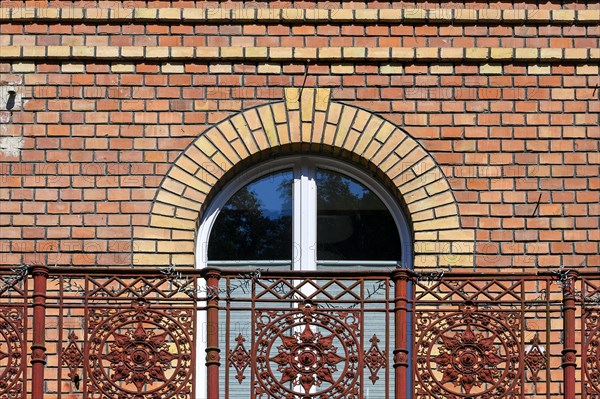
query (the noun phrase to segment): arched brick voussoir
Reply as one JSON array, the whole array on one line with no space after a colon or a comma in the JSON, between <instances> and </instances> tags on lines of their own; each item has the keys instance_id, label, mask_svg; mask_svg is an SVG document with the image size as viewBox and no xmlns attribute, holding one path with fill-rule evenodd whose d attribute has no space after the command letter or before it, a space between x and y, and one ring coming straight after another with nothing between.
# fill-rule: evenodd
<instances>
[{"instance_id":1,"label":"arched brick voussoir","mask_svg":"<svg viewBox=\"0 0 600 399\"><path fill-rule=\"evenodd\" d=\"M224 139L235 152L240 159L244 159L248 157L250 153L241 139L239 133L234 125L231 120L228 119L219 124L216 128L221 134Z\"/></svg>"},{"instance_id":2,"label":"arched brick voussoir","mask_svg":"<svg viewBox=\"0 0 600 399\"><path fill-rule=\"evenodd\" d=\"M156 200L157 203L170 204L180 208L186 209L192 211L197 211L203 203L176 195L165 190L162 190L157 193Z\"/></svg>"},{"instance_id":3,"label":"arched brick voussoir","mask_svg":"<svg viewBox=\"0 0 600 399\"><path fill-rule=\"evenodd\" d=\"M216 140L219 134L217 128L212 128L196 140L193 145L197 147L201 152L213 162L219 166L219 168L225 172L229 170L239 159L239 157L231 157L234 159L230 159L223 151L225 149L216 146L223 144ZM231 156L232 149L226 152ZM173 165L176 166L177 162Z\"/></svg>"},{"instance_id":4,"label":"arched brick voussoir","mask_svg":"<svg viewBox=\"0 0 600 399\"><path fill-rule=\"evenodd\" d=\"M268 137L268 132L266 132L261 120L261 113L265 118L265 111L261 109L260 115L258 108L254 108L245 111L241 114L245 121L250 132L250 135L254 140L257 146L261 151L266 150L270 148Z\"/></svg>"},{"instance_id":5,"label":"arched brick voussoir","mask_svg":"<svg viewBox=\"0 0 600 399\"><path fill-rule=\"evenodd\" d=\"M285 112L287 121L290 140L291 143L296 143L319 144L321 143L332 144L324 141L326 122L326 118L330 105L336 104L330 102L331 92L329 88L308 89L292 88L286 88L284 92L285 98L285 108L280 111Z\"/></svg>"},{"instance_id":6,"label":"arched brick voussoir","mask_svg":"<svg viewBox=\"0 0 600 399\"><path fill-rule=\"evenodd\" d=\"M195 221L184 219L177 217L172 217L164 216L157 214L152 214L150 221L150 226L154 227L172 229L178 229L194 231L196 227Z\"/></svg>"},{"instance_id":7,"label":"arched brick voussoir","mask_svg":"<svg viewBox=\"0 0 600 399\"><path fill-rule=\"evenodd\" d=\"M142 265L174 264L193 267L196 233L203 206L218 184L220 178L239 164L251 159L257 154L276 149L297 147L288 144L301 144L300 148L330 154L344 154L361 163L367 162L390 182L398 197L402 198L414 233L415 267L472 266L474 230L462 228L457 204L443 171L428 152L405 131L370 111L348 104L330 101L330 89L285 89L285 98L281 101L258 106L241 112L209 128L188 147L175 162L159 187L150 215L149 226L134 228L134 263Z\"/></svg>"},{"instance_id":8,"label":"arched brick voussoir","mask_svg":"<svg viewBox=\"0 0 600 399\"><path fill-rule=\"evenodd\" d=\"M235 115L229 120L231 123L237 136L247 149L250 154L258 153L259 149L256 142L252 136L252 134L247 122L244 117L243 112Z\"/></svg>"},{"instance_id":9,"label":"arched brick voussoir","mask_svg":"<svg viewBox=\"0 0 600 399\"><path fill-rule=\"evenodd\" d=\"M355 149L360 142L366 142L368 141L367 137L372 138L379 128L385 121L381 118L363 109L357 109L353 122L348 131L346 136L340 146L344 149L352 153L355 153Z\"/></svg>"}]
</instances>

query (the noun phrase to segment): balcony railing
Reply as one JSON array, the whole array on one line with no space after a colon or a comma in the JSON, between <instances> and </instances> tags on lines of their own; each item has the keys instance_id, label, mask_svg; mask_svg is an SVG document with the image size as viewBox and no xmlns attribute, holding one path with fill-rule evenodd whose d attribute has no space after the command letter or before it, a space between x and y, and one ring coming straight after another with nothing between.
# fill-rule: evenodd
<instances>
[{"instance_id":1,"label":"balcony railing","mask_svg":"<svg viewBox=\"0 0 600 399\"><path fill-rule=\"evenodd\" d=\"M320 272L216 269L192 270L49 268L39 266L0 270L0 398L124 398L145 399L188 398L333 399L416 398L420 399L495 398L600 398L600 273L567 271L523 274L491 274L469 273L417 274L405 269Z\"/></svg>"}]
</instances>

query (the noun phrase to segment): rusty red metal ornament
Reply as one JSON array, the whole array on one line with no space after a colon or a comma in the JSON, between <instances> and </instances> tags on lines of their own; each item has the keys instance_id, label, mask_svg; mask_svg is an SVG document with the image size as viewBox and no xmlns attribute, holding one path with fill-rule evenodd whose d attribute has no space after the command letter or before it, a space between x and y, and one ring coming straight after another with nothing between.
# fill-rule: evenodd
<instances>
[{"instance_id":1,"label":"rusty red metal ornament","mask_svg":"<svg viewBox=\"0 0 600 399\"><path fill-rule=\"evenodd\" d=\"M374 384L379 380L378 373L380 369L387 367L387 361L386 357L379 347L378 343L381 341L376 337L375 333L372 338L368 341L371 342L371 346L364 356L364 362L369 369L371 374L369 378L372 382Z\"/></svg>"},{"instance_id":2,"label":"rusty red metal ornament","mask_svg":"<svg viewBox=\"0 0 600 399\"><path fill-rule=\"evenodd\" d=\"M20 379L22 372L24 361L22 357L23 347L22 337L23 329L23 315L21 309L7 308L0 308L0 397L4 397L9 398L16 397L17 393L21 391L22 387Z\"/></svg>"},{"instance_id":3,"label":"rusty red metal ornament","mask_svg":"<svg viewBox=\"0 0 600 399\"><path fill-rule=\"evenodd\" d=\"M62 364L67 366L69 369L68 377L69 376L73 382L78 376L77 371L83 364L84 356L77 343L79 338L74 332L70 332L69 337L69 345L65 348L63 348L62 355Z\"/></svg>"},{"instance_id":4,"label":"rusty red metal ornament","mask_svg":"<svg viewBox=\"0 0 600 399\"><path fill-rule=\"evenodd\" d=\"M258 327L254 348L257 398L269 398L284 399L293 398L330 399L360 398L360 385L356 382L360 374L359 363L362 354L359 342L358 313L350 311L324 310L307 301L296 311L257 311L255 315Z\"/></svg>"},{"instance_id":5,"label":"rusty red metal ornament","mask_svg":"<svg viewBox=\"0 0 600 399\"><path fill-rule=\"evenodd\" d=\"M530 370L531 374L528 381L537 382L540 380L539 375L540 370L547 368L548 358L548 354L544 351L542 346L540 343L539 334L536 334L530 343L530 349L526 351L524 359L526 366Z\"/></svg>"},{"instance_id":6,"label":"rusty red metal ornament","mask_svg":"<svg viewBox=\"0 0 600 399\"><path fill-rule=\"evenodd\" d=\"M250 353L246 349L244 344L245 340L241 333L240 333L236 339L237 344L234 349L230 350L228 359L231 365L236 369L237 373L236 378L240 384L245 379L244 372L247 367L250 363L251 357Z\"/></svg>"},{"instance_id":7,"label":"rusty red metal ornament","mask_svg":"<svg viewBox=\"0 0 600 399\"><path fill-rule=\"evenodd\" d=\"M96 314L96 320L92 325L93 330L89 340L89 374L93 385L89 390L103 393L106 398L117 399L124 397L136 399L153 399L174 397L183 398L188 397L181 389L186 387L192 371L192 358L191 341L186 331L191 331L191 313L183 310L151 310L144 301L135 301L131 309L120 311L113 309Z\"/></svg>"},{"instance_id":8,"label":"rusty red metal ornament","mask_svg":"<svg viewBox=\"0 0 600 399\"><path fill-rule=\"evenodd\" d=\"M428 325L420 325L420 339L417 345L417 375L421 386L435 398L477 398L486 399L499 398L517 389L522 367L520 353L519 337L515 335L515 330L518 326L519 317L508 313L478 312L477 307L467 302L462 306L461 311L445 315L441 313L432 316Z\"/></svg>"},{"instance_id":9,"label":"rusty red metal ornament","mask_svg":"<svg viewBox=\"0 0 600 399\"><path fill-rule=\"evenodd\" d=\"M585 369L587 381L589 382L586 387L588 398L592 399L596 399L600 398L600 311L587 314L586 325L587 336L584 345L584 352L586 356Z\"/></svg>"}]
</instances>

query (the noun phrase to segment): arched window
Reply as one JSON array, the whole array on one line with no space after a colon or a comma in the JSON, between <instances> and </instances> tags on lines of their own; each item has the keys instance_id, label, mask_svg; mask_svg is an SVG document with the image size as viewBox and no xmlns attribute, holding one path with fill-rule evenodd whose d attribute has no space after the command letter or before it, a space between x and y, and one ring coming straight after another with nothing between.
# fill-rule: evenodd
<instances>
[{"instance_id":1,"label":"arched window","mask_svg":"<svg viewBox=\"0 0 600 399\"><path fill-rule=\"evenodd\" d=\"M243 172L223 187L205 211L198 233L196 263L198 267L214 266L221 269L318 272L412 268L412 236L403 212L392 194L371 175L346 163L329 158L313 156L283 157ZM279 326L282 336L272 338L271 355L259 357L273 362L284 361L273 355L284 336L292 338L301 333L313 337L316 341L329 335L333 346L342 351L343 341L354 336L363 354L379 351L388 364L379 371L380 376L364 374L361 379L366 397L387 397L393 390L392 365L394 338L390 320L392 287L382 284L383 280L327 282L315 279L305 285L296 276L280 284L283 290L296 291L292 298L284 293L280 302L270 302L266 307L297 310L304 306L313 306L312 301L302 302L301 297L308 297L319 291L320 284L327 287L328 298L345 298L347 294L357 303L340 306L361 306L360 333L355 334L338 326L338 331L347 331L348 337L334 336L330 320L320 327L316 325L301 327L301 317L295 321L300 324L289 327ZM262 307L253 300L228 298L232 280L221 279L219 289L226 293L220 313L219 344L222 360L219 387L231 397L245 398L254 387L244 373L253 366L235 365L230 355L239 349L241 358L252 349L244 347L253 344L259 322L255 314ZM299 362L305 361L303 372L310 374L311 367L317 367L319 356L331 356L331 367L315 372L313 382L302 384L299 374L290 380L279 376L277 384L288 386L288 392L309 393L343 380L344 368L335 368L343 361L334 353L305 352L301 347L292 350L304 353L307 359L295 358ZM196 381L206 381L205 370L200 366ZM197 349L200 355L206 348L204 338L200 337ZM205 330L205 314L199 314L199 331ZM368 306L360 299L361 295L372 301ZM327 304L334 313L336 300ZM344 349L347 357L353 358L349 347ZM280 285L271 279L266 285ZM316 310L321 304L316 300L314 305ZM376 310L377 303L386 309ZM285 365L278 368L285 374ZM359 373L371 373L368 368Z\"/></svg>"},{"instance_id":2,"label":"arched window","mask_svg":"<svg viewBox=\"0 0 600 399\"><path fill-rule=\"evenodd\" d=\"M358 268L412 266L412 239L405 217L392 195L370 175L345 163L326 158L306 156L282 159L265 163L240 175L219 193L205 212L198 236L197 265L202 268L209 265L221 267L231 266L251 268L263 266L297 270L323 270L342 267Z\"/></svg>"}]
</instances>

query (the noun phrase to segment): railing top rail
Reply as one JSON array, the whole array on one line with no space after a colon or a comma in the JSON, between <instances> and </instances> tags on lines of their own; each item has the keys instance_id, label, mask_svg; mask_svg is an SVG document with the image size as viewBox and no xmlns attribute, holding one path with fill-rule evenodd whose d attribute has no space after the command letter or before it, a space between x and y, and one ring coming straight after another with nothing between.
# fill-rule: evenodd
<instances>
[{"instance_id":1,"label":"railing top rail","mask_svg":"<svg viewBox=\"0 0 600 399\"><path fill-rule=\"evenodd\" d=\"M255 273L255 276L268 277L351 277L372 277L389 278L399 271L414 278L445 279L466 277L471 278L499 278L503 279L518 278L551 277L574 270L569 269L551 270L539 270L528 272L484 271L443 271L437 270L417 272L407 269L399 268L392 270L363 269L359 270L320 270L316 271L296 270L271 270L267 267L254 269L244 268L224 268L210 267L199 269L168 267L61 267L48 267L49 275L54 276L68 276L72 277L79 276L135 276L150 275L154 276L167 275L171 273L189 277L202 277L211 272L216 273L224 277L246 276L251 273ZM576 270L579 276L587 278L600 278L600 270ZM15 267L0 267L0 275L15 274Z\"/></svg>"},{"instance_id":2,"label":"railing top rail","mask_svg":"<svg viewBox=\"0 0 600 399\"><path fill-rule=\"evenodd\" d=\"M201 269L149 268L101 268L77 269L70 267L61 267L57 268L50 268L48 273L52 276L64 275L65 276L104 276L108 275L121 276L136 276L140 275L153 276L169 275L170 273L190 277L202 277L212 272L217 273L222 277L246 277L251 274L258 278L259 276L268 278L277 277L301 278L306 277L371 277L388 278L392 275L394 271L382 270L331 270L321 271L287 270L271 270L267 268L247 269L249 268L221 268L209 267ZM411 275L415 273L407 269L400 269Z\"/></svg>"}]
</instances>

